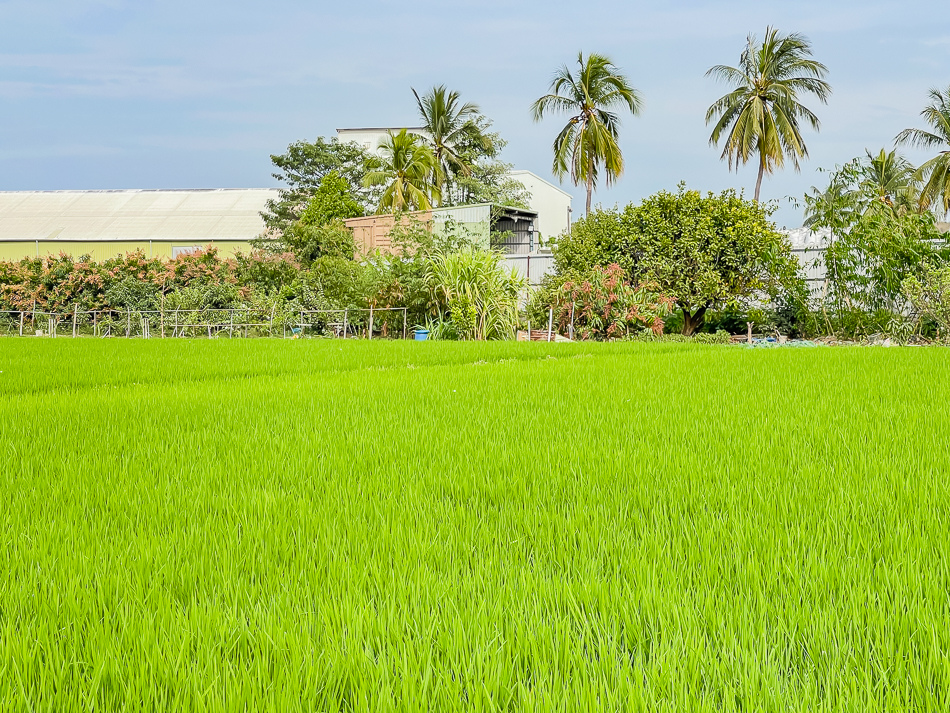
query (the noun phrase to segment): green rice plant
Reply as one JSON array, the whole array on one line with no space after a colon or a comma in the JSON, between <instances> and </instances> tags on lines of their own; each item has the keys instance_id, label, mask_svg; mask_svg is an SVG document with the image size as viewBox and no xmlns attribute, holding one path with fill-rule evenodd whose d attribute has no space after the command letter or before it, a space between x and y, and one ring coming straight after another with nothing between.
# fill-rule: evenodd
<instances>
[{"instance_id":1,"label":"green rice plant","mask_svg":"<svg viewBox=\"0 0 950 713\"><path fill-rule=\"evenodd\" d=\"M0 711L337 711L945 711L950 697L950 499L949 495L950 361L946 348L744 350L692 343L578 343L267 340L0 340Z\"/></svg>"}]
</instances>

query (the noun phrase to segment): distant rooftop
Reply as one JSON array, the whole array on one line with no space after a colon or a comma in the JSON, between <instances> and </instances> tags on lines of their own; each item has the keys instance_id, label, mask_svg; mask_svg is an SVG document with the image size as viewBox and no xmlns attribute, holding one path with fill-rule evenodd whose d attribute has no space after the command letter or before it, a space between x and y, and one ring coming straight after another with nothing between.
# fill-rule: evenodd
<instances>
[{"instance_id":1,"label":"distant rooftop","mask_svg":"<svg viewBox=\"0 0 950 713\"><path fill-rule=\"evenodd\" d=\"M398 132L405 128L408 131L420 132L425 130L424 127L363 127L361 128L340 128L336 129L337 134L348 132L384 132L389 131Z\"/></svg>"},{"instance_id":2,"label":"distant rooftop","mask_svg":"<svg viewBox=\"0 0 950 713\"><path fill-rule=\"evenodd\" d=\"M261 234L265 227L260 215L269 199L278 199L279 189L200 189L49 191L0 192L0 241L60 240L65 241L152 240L188 240L196 243L219 240L249 240Z\"/></svg>"}]
</instances>

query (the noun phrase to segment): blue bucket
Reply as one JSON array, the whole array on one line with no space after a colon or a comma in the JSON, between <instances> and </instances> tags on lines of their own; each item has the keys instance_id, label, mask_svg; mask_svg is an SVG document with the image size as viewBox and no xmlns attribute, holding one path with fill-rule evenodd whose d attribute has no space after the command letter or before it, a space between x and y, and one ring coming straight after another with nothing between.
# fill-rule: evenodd
<instances>
[{"instance_id":1,"label":"blue bucket","mask_svg":"<svg viewBox=\"0 0 950 713\"><path fill-rule=\"evenodd\" d=\"M426 329L418 329L414 331L414 339L417 341L423 341L428 339L430 332Z\"/></svg>"}]
</instances>

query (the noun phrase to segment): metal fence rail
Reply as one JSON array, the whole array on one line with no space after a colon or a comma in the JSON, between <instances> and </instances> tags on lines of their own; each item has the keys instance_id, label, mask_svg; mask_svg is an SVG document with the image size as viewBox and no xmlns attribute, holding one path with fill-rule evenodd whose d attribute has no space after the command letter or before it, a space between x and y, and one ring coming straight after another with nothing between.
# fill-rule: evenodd
<instances>
[{"instance_id":1,"label":"metal fence rail","mask_svg":"<svg viewBox=\"0 0 950 713\"><path fill-rule=\"evenodd\" d=\"M37 309L18 311L0 311L0 336L34 337L157 338L185 338L318 337L406 338L408 331L407 308L383 308L328 310L306 310L294 312L272 310L268 313L248 308L189 310L87 310L75 307L56 311Z\"/></svg>"}]
</instances>

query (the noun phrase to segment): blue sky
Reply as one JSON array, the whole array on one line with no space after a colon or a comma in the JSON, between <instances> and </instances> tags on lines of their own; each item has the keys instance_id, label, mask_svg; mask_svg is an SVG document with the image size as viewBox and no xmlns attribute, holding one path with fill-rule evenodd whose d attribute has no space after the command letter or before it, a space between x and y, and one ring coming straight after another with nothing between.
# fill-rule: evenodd
<instances>
[{"instance_id":1,"label":"blue sky","mask_svg":"<svg viewBox=\"0 0 950 713\"><path fill-rule=\"evenodd\" d=\"M628 170L614 188L598 191L594 199L606 205L636 201L660 188L674 188L681 179L699 189L754 188L754 166L732 174L709 143L704 111L726 88L702 76L713 63L736 64L746 35L771 25L810 36L817 58L829 66L834 93L828 106L813 105L822 120L822 132L806 136L811 155L799 175L789 169L764 183L763 197L783 199L777 220L795 226L800 218L784 199L824 180L815 170L890 144L898 130L917 125L929 86L950 86L950 3L936 1L656 2L467 1L255 2L209 0L0 0L0 190L275 186L268 157L294 140L333 135L337 127L414 124L411 90L443 82L479 104L508 142L505 159L550 179L550 145L560 125L553 119L534 125L527 109L545 91L553 70L582 50L609 54L641 91L645 100L643 116L624 120L622 142ZM576 195L575 212L583 210L582 191L566 186Z\"/></svg>"}]
</instances>

